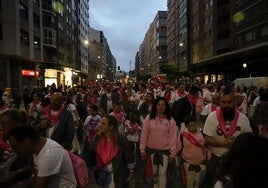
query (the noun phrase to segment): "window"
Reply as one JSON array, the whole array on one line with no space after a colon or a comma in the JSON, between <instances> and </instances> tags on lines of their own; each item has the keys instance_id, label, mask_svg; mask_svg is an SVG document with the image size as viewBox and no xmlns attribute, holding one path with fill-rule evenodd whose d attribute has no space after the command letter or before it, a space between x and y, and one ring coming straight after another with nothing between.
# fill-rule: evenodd
<instances>
[{"instance_id":1,"label":"window","mask_svg":"<svg viewBox=\"0 0 268 188\"><path fill-rule=\"evenodd\" d=\"M37 5L38 7L39 5L39 0L33 0L33 3Z\"/></svg>"},{"instance_id":2,"label":"window","mask_svg":"<svg viewBox=\"0 0 268 188\"><path fill-rule=\"evenodd\" d=\"M62 31L63 31L63 24L59 22L58 24L58 28Z\"/></svg>"},{"instance_id":3,"label":"window","mask_svg":"<svg viewBox=\"0 0 268 188\"><path fill-rule=\"evenodd\" d=\"M240 35L241 36L237 36L236 41L237 45L241 45L242 43L242 36Z\"/></svg>"},{"instance_id":4,"label":"window","mask_svg":"<svg viewBox=\"0 0 268 188\"><path fill-rule=\"evenodd\" d=\"M2 23L0 23L0 40L3 39L3 34L2 27Z\"/></svg>"},{"instance_id":5,"label":"window","mask_svg":"<svg viewBox=\"0 0 268 188\"><path fill-rule=\"evenodd\" d=\"M19 5L20 17L25 19L28 20L28 8L24 5L20 3Z\"/></svg>"},{"instance_id":6,"label":"window","mask_svg":"<svg viewBox=\"0 0 268 188\"><path fill-rule=\"evenodd\" d=\"M36 37L34 37L34 48L40 48L40 38Z\"/></svg>"},{"instance_id":7,"label":"window","mask_svg":"<svg viewBox=\"0 0 268 188\"><path fill-rule=\"evenodd\" d=\"M24 45L29 45L29 33L26 31L21 29L20 32L20 39L21 43L26 44Z\"/></svg>"},{"instance_id":8,"label":"window","mask_svg":"<svg viewBox=\"0 0 268 188\"><path fill-rule=\"evenodd\" d=\"M209 22L212 22L213 20L213 15L211 13L209 16Z\"/></svg>"},{"instance_id":9,"label":"window","mask_svg":"<svg viewBox=\"0 0 268 188\"><path fill-rule=\"evenodd\" d=\"M209 30L208 35L210 38L212 35L212 30Z\"/></svg>"},{"instance_id":10,"label":"window","mask_svg":"<svg viewBox=\"0 0 268 188\"><path fill-rule=\"evenodd\" d=\"M209 19L207 17L205 20L205 24L208 24L209 23Z\"/></svg>"},{"instance_id":11,"label":"window","mask_svg":"<svg viewBox=\"0 0 268 188\"><path fill-rule=\"evenodd\" d=\"M267 25L261 28L261 36L263 37L268 36L268 25Z\"/></svg>"},{"instance_id":12,"label":"window","mask_svg":"<svg viewBox=\"0 0 268 188\"><path fill-rule=\"evenodd\" d=\"M209 6L207 2L205 5L205 8L207 11Z\"/></svg>"},{"instance_id":13,"label":"window","mask_svg":"<svg viewBox=\"0 0 268 188\"><path fill-rule=\"evenodd\" d=\"M213 0L210 0L209 3L211 7L213 4Z\"/></svg>"},{"instance_id":14,"label":"window","mask_svg":"<svg viewBox=\"0 0 268 188\"><path fill-rule=\"evenodd\" d=\"M34 13L33 14L33 22L34 26L40 28L40 16Z\"/></svg>"},{"instance_id":15,"label":"window","mask_svg":"<svg viewBox=\"0 0 268 188\"><path fill-rule=\"evenodd\" d=\"M44 44L56 45L56 31L47 29L44 29Z\"/></svg>"},{"instance_id":16,"label":"window","mask_svg":"<svg viewBox=\"0 0 268 188\"><path fill-rule=\"evenodd\" d=\"M250 31L252 32L248 32L245 36L245 41L248 42L249 42L256 39L256 31Z\"/></svg>"}]
</instances>

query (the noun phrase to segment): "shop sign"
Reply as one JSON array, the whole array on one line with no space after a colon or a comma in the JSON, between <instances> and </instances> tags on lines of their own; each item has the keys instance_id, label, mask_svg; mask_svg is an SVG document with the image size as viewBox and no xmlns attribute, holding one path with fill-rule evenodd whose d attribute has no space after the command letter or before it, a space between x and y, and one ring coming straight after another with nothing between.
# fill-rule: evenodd
<instances>
[{"instance_id":1,"label":"shop sign","mask_svg":"<svg viewBox=\"0 0 268 188\"><path fill-rule=\"evenodd\" d=\"M29 70L22 70L21 72L22 76L38 77L39 75L39 71Z\"/></svg>"}]
</instances>

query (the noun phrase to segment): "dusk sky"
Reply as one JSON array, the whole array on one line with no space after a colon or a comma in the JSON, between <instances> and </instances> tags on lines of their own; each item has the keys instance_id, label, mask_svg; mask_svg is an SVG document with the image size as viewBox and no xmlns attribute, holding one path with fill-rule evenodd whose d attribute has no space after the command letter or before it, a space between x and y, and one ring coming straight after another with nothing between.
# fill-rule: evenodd
<instances>
[{"instance_id":1,"label":"dusk sky","mask_svg":"<svg viewBox=\"0 0 268 188\"><path fill-rule=\"evenodd\" d=\"M151 23L156 15L158 10L167 10L167 0L90 0L90 25L95 29L103 31L105 36L107 39L112 53L115 57L117 61L117 66L121 66L121 69L127 72L134 69L135 59L136 52L138 51L140 45L143 41L146 32L149 28L150 23ZM130 65L130 60L131 62L131 68Z\"/></svg>"}]
</instances>

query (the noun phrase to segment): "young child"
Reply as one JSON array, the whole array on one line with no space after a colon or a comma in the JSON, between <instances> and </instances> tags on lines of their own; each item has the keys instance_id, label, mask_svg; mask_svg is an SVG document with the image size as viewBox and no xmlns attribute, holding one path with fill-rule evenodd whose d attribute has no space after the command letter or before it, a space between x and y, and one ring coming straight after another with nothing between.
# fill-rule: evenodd
<instances>
[{"instance_id":1,"label":"young child","mask_svg":"<svg viewBox=\"0 0 268 188\"><path fill-rule=\"evenodd\" d=\"M90 142L97 132L99 128L99 124L101 120L101 116L99 115L98 114L98 107L96 105L93 105L89 106L87 110L88 110L89 115L86 119L84 123L84 127L86 131L86 133L88 137L88 142Z\"/></svg>"},{"instance_id":2,"label":"young child","mask_svg":"<svg viewBox=\"0 0 268 188\"><path fill-rule=\"evenodd\" d=\"M125 119L125 115L124 111L123 111L120 103L115 103L113 106L113 111L109 114L112 115L116 118L118 123L118 127L119 133L123 135L124 133L125 128L124 123Z\"/></svg>"},{"instance_id":3,"label":"young child","mask_svg":"<svg viewBox=\"0 0 268 188\"><path fill-rule=\"evenodd\" d=\"M184 166L187 184L187 188L191 188L198 187L202 180L201 175L201 174L205 173L206 167L204 163L206 159L205 139L204 138L202 134L198 129L198 124L196 118L193 116L187 116L185 119L186 130L180 134L183 136L182 141L183 145L182 152L183 164Z\"/></svg>"},{"instance_id":4,"label":"young child","mask_svg":"<svg viewBox=\"0 0 268 188\"><path fill-rule=\"evenodd\" d=\"M132 112L130 115L129 120L126 120L124 124L125 124L125 135L126 137L130 142L133 146L133 151L135 154L138 148L139 136L141 129L141 128L138 122L138 116Z\"/></svg>"}]
</instances>

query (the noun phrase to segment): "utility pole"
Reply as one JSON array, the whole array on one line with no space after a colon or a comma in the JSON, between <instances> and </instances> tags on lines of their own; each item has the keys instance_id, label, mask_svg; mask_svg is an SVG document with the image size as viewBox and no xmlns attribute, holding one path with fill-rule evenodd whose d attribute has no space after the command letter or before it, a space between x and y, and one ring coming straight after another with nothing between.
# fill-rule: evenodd
<instances>
[{"instance_id":1,"label":"utility pole","mask_svg":"<svg viewBox=\"0 0 268 188\"><path fill-rule=\"evenodd\" d=\"M129 71L131 71L131 59L130 62L130 67Z\"/></svg>"}]
</instances>

